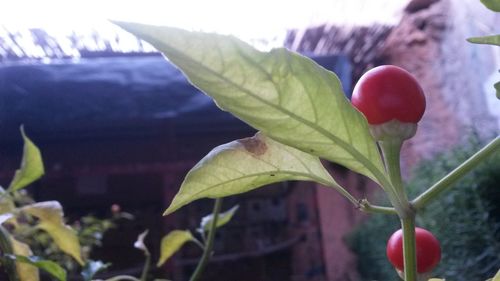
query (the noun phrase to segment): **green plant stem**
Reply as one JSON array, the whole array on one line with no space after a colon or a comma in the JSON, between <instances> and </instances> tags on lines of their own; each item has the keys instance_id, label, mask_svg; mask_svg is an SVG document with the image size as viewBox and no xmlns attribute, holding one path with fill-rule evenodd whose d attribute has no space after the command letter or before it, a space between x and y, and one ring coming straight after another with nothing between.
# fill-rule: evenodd
<instances>
[{"instance_id":1,"label":"green plant stem","mask_svg":"<svg viewBox=\"0 0 500 281\"><path fill-rule=\"evenodd\" d=\"M400 220L403 232L403 242L404 264L404 281L417 281L417 272L416 251L415 228L415 217L410 216Z\"/></svg>"},{"instance_id":2,"label":"green plant stem","mask_svg":"<svg viewBox=\"0 0 500 281\"><path fill-rule=\"evenodd\" d=\"M213 213L213 219L209 231L203 254L195 270L189 280L190 281L195 281L199 279L211 256L216 232L217 224L218 217L221 209L222 202L222 198L216 198L215 201L213 210L212 215Z\"/></svg>"},{"instance_id":3,"label":"green plant stem","mask_svg":"<svg viewBox=\"0 0 500 281\"><path fill-rule=\"evenodd\" d=\"M412 201L412 205L413 205L415 209L420 209L424 207L443 192L449 188L460 179L464 176L488 157L494 153L497 152L500 147L500 137L497 137L459 166L432 186L427 190Z\"/></svg>"},{"instance_id":4,"label":"green plant stem","mask_svg":"<svg viewBox=\"0 0 500 281\"><path fill-rule=\"evenodd\" d=\"M205 249L205 245L200 241L197 239L193 237L193 239L191 241L193 242L203 250Z\"/></svg>"},{"instance_id":5,"label":"green plant stem","mask_svg":"<svg viewBox=\"0 0 500 281\"><path fill-rule=\"evenodd\" d=\"M141 274L140 280L143 281L147 281L147 276L149 272L151 264L151 256L150 252L146 249L145 250L145 262L142 273Z\"/></svg>"},{"instance_id":6,"label":"green plant stem","mask_svg":"<svg viewBox=\"0 0 500 281\"><path fill-rule=\"evenodd\" d=\"M141 281L135 277L127 275L119 275L105 280L106 281L118 281L122 280L133 281Z\"/></svg>"},{"instance_id":7,"label":"green plant stem","mask_svg":"<svg viewBox=\"0 0 500 281\"><path fill-rule=\"evenodd\" d=\"M402 180L400 166L400 152L403 141L398 139L389 139L379 142L384 157L385 165L391 181L393 194L389 193L389 197L400 217L403 234L404 273L404 281L417 281L416 252L415 229L415 212L408 199Z\"/></svg>"},{"instance_id":8,"label":"green plant stem","mask_svg":"<svg viewBox=\"0 0 500 281\"><path fill-rule=\"evenodd\" d=\"M10 239L10 235L5 228L1 225L0 226L0 247L3 256L8 255L14 255L12 244ZM5 258L3 259L2 260L2 264L5 268L5 270L8 276L10 281L18 281L19 279L17 273L15 261Z\"/></svg>"}]
</instances>

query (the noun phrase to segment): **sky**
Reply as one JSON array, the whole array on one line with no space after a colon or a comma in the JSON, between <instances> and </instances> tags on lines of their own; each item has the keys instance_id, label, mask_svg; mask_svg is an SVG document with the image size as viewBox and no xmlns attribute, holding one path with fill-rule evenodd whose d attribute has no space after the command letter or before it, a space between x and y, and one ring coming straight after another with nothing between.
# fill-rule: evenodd
<instances>
[{"instance_id":1,"label":"sky","mask_svg":"<svg viewBox=\"0 0 500 281\"><path fill-rule=\"evenodd\" d=\"M271 40L283 37L287 29L303 27L328 22L347 25L367 25L375 22L393 24L399 20L399 12L408 0L309 0L305 1L261 0L244 1L228 0L214 0L210 1L194 0L163 1L153 0L136 1L126 0L89 0L83 1L65 0L5 0L0 11L0 24L11 28L15 26L22 27L41 27L59 31L63 33L71 29L79 28L98 27L106 33L106 19L113 19L179 27L192 30L208 31L235 35L244 40L257 39L261 38Z\"/></svg>"}]
</instances>

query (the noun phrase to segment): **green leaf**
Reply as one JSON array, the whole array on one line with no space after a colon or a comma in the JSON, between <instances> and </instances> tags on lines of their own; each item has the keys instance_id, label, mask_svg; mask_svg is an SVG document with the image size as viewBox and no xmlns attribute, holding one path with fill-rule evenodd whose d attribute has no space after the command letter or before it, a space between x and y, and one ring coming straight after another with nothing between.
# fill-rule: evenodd
<instances>
[{"instance_id":1,"label":"green leaf","mask_svg":"<svg viewBox=\"0 0 500 281\"><path fill-rule=\"evenodd\" d=\"M228 223L232 218L234 214L235 214L239 207L238 204L227 211L219 214L217 218L216 228L217 227L218 228ZM210 228L212 224L213 218L213 213L202 218L200 225L200 231L204 231L205 232L209 231Z\"/></svg>"},{"instance_id":2,"label":"green leaf","mask_svg":"<svg viewBox=\"0 0 500 281\"><path fill-rule=\"evenodd\" d=\"M39 271L37 267L30 264L27 264L19 261L15 261L16 269L20 281L39 281ZM12 237L10 237L13 253L17 256L31 256L33 253L28 245L17 240Z\"/></svg>"},{"instance_id":3,"label":"green leaf","mask_svg":"<svg viewBox=\"0 0 500 281\"><path fill-rule=\"evenodd\" d=\"M500 281L500 269L492 279L492 281Z\"/></svg>"},{"instance_id":4,"label":"green leaf","mask_svg":"<svg viewBox=\"0 0 500 281\"><path fill-rule=\"evenodd\" d=\"M81 257L81 250L78 238L74 230L69 226L64 223L63 219L64 217L62 207L58 201L47 201L45 202L41 202L25 206L21 210L29 214L38 218L39 220L37 227L47 232L51 236L55 243L62 251L71 256L81 265L85 265Z\"/></svg>"},{"instance_id":5,"label":"green leaf","mask_svg":"<svg viewBox=\"0 0 500 281\"><path fill-rule=\"evenodd\" d=\"M336 75L320 66L312 60L282 48L262 53L249 45L231 36L187 31L175 28L146 25L134 23L116 22L119 26L150 43L159 50L172 62L180 68L193 84L213 98L220 108L228 111L277 141L340 164L385 185L389 185L377 147L369 132L367 122L363 115L356 110L342 92L340 81Z\"/></svg>"},{"instance_id":6,"label":"green leaf","mask_svg":"<svg viewBox=\"0 0 500 281\"><path fill-rule=\"evenodd\" d=\"M109 263L104 263L101 261L96 261L90 260L92 261L87 262L84 267L81 273L82 277L83 277L84 281L91 281L95 275L96 274L108 268L111 264Z\"/></svg>"},{"instance_id":7,"label":"green leaf","mask_svg":"<svg viewBox=\"0 0 500 281\"><path fill-rule=\"evenodd\" d=\"M4 214L9 213L15 210L16 207L12 198L0 185L0 214Z\"/></svg>"},{"instance_id":8,"label":"green leaf","mask_svg":"<svg viewBox=\"0 0 500 281\"><path fill-rule=\"evenodd\" d=\"M145 230L145 231L138 235L138 237L134 244L134 247L141 250L146 254L144 255L148 255L150 254L148 249L144 242L144 240L148 234L149 230Z\"/></svg>"},{"instance_id":9,"label":"green leaf","mask_svg":"<svg viewBox=\"0 0 500 281\"><path fill-rule=\"evenodd\" d=\"M481 0L481 4L482 3L489 9L496 12L500 12L500 0Z\"/></svg>"},{"instance_id":10,"label":"green leaf","mask_svg":"<svg viewBox=\"0 0 500 281\"><path fill-rule=\"evenodd\" d=\"M40 151L26 135L23 128L21 126L21 132L24 142L23 156L20 169L16 171L15 175L8 189L10 191L15 191L25 187L41 177L44 173L44 168L42 160Z\"/></svg>"},{"instance_id":11,"label":"green leaf","mask_svg":"<svg viewBox=\"0 0 500 281\"><path fill-rule=\"evenodd\" d=\"M491 35L493 36L474 37L468 38L467 41L471 43L480 44L495 45L500 46L500 35Z\"/></svg>"},{"instance_id":12,"label":"green leaf","mask_svg":"<svg viewBox=\"0 0 500 281\"><path fill-rule=\"evenodd\" d=\"M215 148L189 171L179 190L165 214L168 214L193 201L204 197L215 198L228 196L246 192L264 185L289 180L304 180L315 181L322 184L339 188L333 179L320 162L319 158L275 141L258 132L254 137L234 141Z\"/></svg>"},{"instance_id":13,"label":"green leaf","mask_svg":"<svg viewBox=\"0 0 500 281\"><path fill-rule=\"evenodd\" d=\"M494 84L494 88L496 89L496 95L497 99L500 99L500 82L498 82Z\"/></svg>"},{"instance_id":14,"label":"green leaf","mask_svg":"<svg viewBox=\"0 0 500 281\"><path fill-rule=\"evenodd\" d=\"M162 238L161 242L160 251L160 257L157 263L157 267L160 267L187 242L195 240L190 231L174 230Z\"/></svg>"},{"instance_id":15,"label":"green leaf","mask_svg":"<svg viewBox=\"0 0 500 281\"><path fill-rule=\"evenodd\" d=\"M66 281L67 274L65 270L55 262L48 260L44 260L41 258L36 256L32 256L28 257L19 255L7 255L7 257L18 262L29 264L37 267L38 268L43 270L48 273L55 278L60 281Z\"/></svg>"}]
</instances>

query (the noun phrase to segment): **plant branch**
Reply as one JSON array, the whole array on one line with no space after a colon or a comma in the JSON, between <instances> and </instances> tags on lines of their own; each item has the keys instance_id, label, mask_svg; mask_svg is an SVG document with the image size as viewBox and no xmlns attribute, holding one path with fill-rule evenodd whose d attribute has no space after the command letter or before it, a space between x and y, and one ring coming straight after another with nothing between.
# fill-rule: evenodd
<instances>
[{"instance_id":1,"label":"plant branch","mask_svg":"<svg viewBox=\"0 0 500 281\"><path fill-rule=\"evenodd\" d=\"M107 281L118 281L122 280L133 281L141 281L137 278L132 276L126 275L120 275L104 280Z\"/></svg>"},{"instance_id":2,"label":"plant branch","mask_svg":"<svg viewBox=\"0 0 500 281\"><path fill-rule=\"evenodd\" d=\"M412 201L412 205L417 209L420 209L424 207L443 192L449 188L488 157L492 155L497 152L500 147L500 137L497 137L459 166L432 186L427 190Z\"/></svg>"},{"instance_id":3,"label":"plant branch","mask_svg":"<svg viewBox=\"0 0 500 281\"><path fill-rule=\"evenodd\" d=\"M145 262L142 273L141 274L140 281L147 281L147 276L149 272L151 264L151 255L148 249L146 247L144 251L145 255Z\"/></svg>"},{"instance_id":4,"label":"plant branch","mask_svg":"<svg viewBox=\"0 0 500 281\"><path fill-rule=\"evenodd\" d=\"M383 206L373 205L366 199L360 199L358 203L359 209L364 212L371 213L379 213L384 214L397 215L396 209L392 207L387 207Z\"/></svg>"},{"instance_id":5,"label":"plant branch","mask_svg":"<svg viewBox=\"0 0 500 281\"><path fill-rule=\"evenodd\" d=\"M195 281L199 279L211 256L214 242L217 225L218 218L221 208L222 202L222 198L216 198L215 201L212 216L213 214L213 219L211 223L204 251L202 256L198 264L189 281Z\"/></svg>"}]
</instances>

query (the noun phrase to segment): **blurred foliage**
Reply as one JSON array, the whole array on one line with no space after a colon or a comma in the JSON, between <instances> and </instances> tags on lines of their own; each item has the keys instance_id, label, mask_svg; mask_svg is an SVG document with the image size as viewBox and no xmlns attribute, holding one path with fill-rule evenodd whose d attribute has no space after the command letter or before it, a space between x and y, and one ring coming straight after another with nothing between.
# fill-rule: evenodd
<instances>
[{"instance_id":1,"label":"blurred foliage","mask_svg":"<svg viewBox=\"0 0 500 281\"><path fill-rule=\"evenodd\" d=\"M77 273L80 269L79 264L70 256L64 253L54 242L51 236L46 232L33 226L36 219L30 216L24 216L22 222L15 227L14 232L15 237L21 241L29 245L34 255L56 262L68 270L69 273ZM71 223L70 226L76 231L79 242L81 246L82 256L84 260L88 260L92 251L95 247L101 247L104 234L111 229L115 228L119 219L133 219L132 215L121 211L117 205L111 206L111 214L105 218L101 218L91 215L86 215ZM21 190L15 193L15 201L16 205L21 206L32 204L35 202L25 190Z\"/></svg>"},{"instance_id":2,"label":"blurred foliage","mask_svg":"<svg viewBox=\"0 0 500 281\"><path fill-rule=\"evenodd\" d=\"M448 192L442 195L425 209L420 212L417 218L417 225L432 231L440 241L443 251L442 260L433 275L455 281L484 280L494 275L500 267L500 207L498 203L500 199L500 153L496 153L460 181ZM400 227L397 217L384 215L374 215L347 238L352 248L359 256L358 267L363 280L399 280L394 270L388 262L385 253L386 242L390 235ZM406 184L411 198L413 198L444 176L481 148L483 144L474 137L469 140L467 145L455 149L448 153L442 154L420 164L413 173L413 178Z\"/></svg>"}]
</instances>

